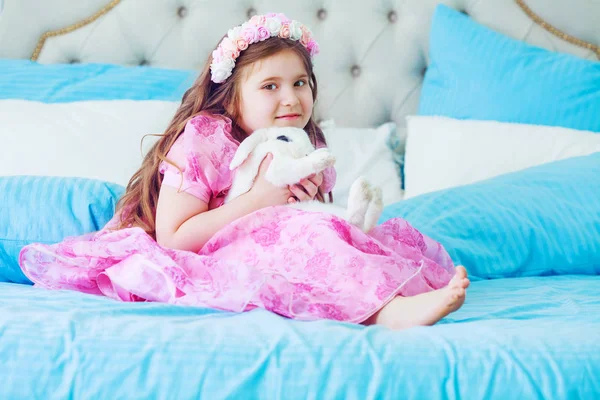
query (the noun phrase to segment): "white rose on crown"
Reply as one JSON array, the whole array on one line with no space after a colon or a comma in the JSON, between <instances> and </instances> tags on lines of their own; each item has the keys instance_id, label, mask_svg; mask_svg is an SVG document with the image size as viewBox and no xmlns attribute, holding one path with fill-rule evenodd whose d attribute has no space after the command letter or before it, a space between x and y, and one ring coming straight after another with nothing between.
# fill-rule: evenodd
<instances>
[{"instance_id":1,"label":"white rose on crown","mask_svg":"<svg viewBox=\"0 0 600 400\"><path fill-rule=\"evenodd\" d=\"M230 76L232 75L232 71L235 65L235 61L231 58L225 56L220 62L211 64L211 73L212 81L216 83L220 83L226 80Z\"/></svg>"},{"instance_id":2,"label":"white rose on crown","mask_svg":"<svg viewBox=\"0 0 600 400\"><path fill-rule=\"evenodd\" d=\"M240 34L240 32L242 28L241 26L236 26L236 27L229 29L227 35L230 40L234 43L235 43Z\"/></svg>"},{"instance_id":3,"label":"white rose on crown","mask_svg":"<svg viewBox=\"0 0 600 400\"><path fill-rule=\"evenodd\" d=\"M301 29L302 24L297 21L294 20L290 22L289 27L290 35L290 39L295 40L300 40L303 34L302 27Z\"/></svg>"},{"instance_id":4,"label":"white rose on crown","mask_svg":"<svg viewBox=\"0 0 600 400\"><path fill-rule=\"evenodd\" d=\"M271 37L276 36L278 36L281 28L282 24L281 20L277 17L270 17L272 18L267 18L265 25L269 31L271 36Z\"/></svg>"}]
</instances>

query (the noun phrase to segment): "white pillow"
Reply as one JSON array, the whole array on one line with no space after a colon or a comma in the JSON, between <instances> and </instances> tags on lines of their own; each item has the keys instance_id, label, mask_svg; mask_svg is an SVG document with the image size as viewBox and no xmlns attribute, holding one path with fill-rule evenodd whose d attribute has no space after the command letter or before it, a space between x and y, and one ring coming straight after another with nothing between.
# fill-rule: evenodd
<instances>
[{"instance_id":1,"label":"white pillow","mask_svg":"<svg viewBox=\"0 0 600 400\"><path fill-rule=\"evenodd\" d=\"M98 179L125 185L133 174L140 166L142 159L140 146L143 135L162 133L172 118L178 105L178 102L121 100L103 101L87 101L67 103L47 103L19 100L0 100L0 134L3 142L0 148L0 175L26 175L71 176ZM144 141L145 151L155 141L156 137L147 137Z\"/></svg>"},{"instance_id":2,"label":"white pillow","mask_svg":"<svg viewBox=\"0 0 600 400\"><path fill-rule=\"evenodd\" d=\"M503 174L554 161L571 157L585 155L600 151L600 134L559 127L521 124L492 121L458 120L445 117L409 116L407 120L408 131L404 166L405 186L405 199L422 194L471 183Z\"/></svg>"},{"instance_id":3,"label":"white pillow","mask_svg":"<svg viewBox=\"0 0 600 400\"><path fill-rule=\"evenodd\" d=\"M346 207L350 186L359 176L363 176L373 184L382 187L384 204L390 204L401 200L403 196L399 174L390 149L387 144L389 137L395 132L396 124L390 122L375 128L336 128L331 120L321 124L329 149L336 158L337 183L333 191L334 203Z\"/></svg>"},{"instance_id":4,"label":"white pillow","mask_svg":"<svg viewBox=\"0 0 600 400\"><path fill-rule=\"evenodd\" d=\"M0 100L0 137L2 141L0 148L0 175L23 175L74 176L104 180L125 186L142 161L141 140L144 135L163 133L178 107L179 102L119 100L60 103L45 103L21 100ZM350 185L360 174L383 188L385 203L401 200L400 180L386 141L395 128L395 124L390 123L374 129L335 128L331 122L325 132L329 145L336 158L337 181L334 191L334 202L345 206ZM158 139L149 135L144 141L143 153Z\"/></svg>"}]
</instances>

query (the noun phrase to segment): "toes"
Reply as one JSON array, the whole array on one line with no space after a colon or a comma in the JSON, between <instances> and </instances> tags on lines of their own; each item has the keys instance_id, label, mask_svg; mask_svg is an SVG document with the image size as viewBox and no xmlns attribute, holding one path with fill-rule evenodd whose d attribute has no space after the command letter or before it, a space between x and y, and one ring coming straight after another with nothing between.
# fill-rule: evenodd
<instances>
[{"instance_id":1,"label":"toes","mask_svg":"<svg viewBox=\"0 0 600 400\"><path fill-rule=\"evenodd\" d=\"M467 277L467 273L465 267L461 265L462 266L456 266L455 271L456 276L462 279Z\"/></svg>"},{"instance_id":2,"label":"toes","mask_svg":"<svg viewBox=\"0 0 600 400\"><path fill-rule=\"evenodd\" d=\"M457 281L457 285L456 286L464 289L468 288L470 284L470 280L466 278L464 278Z\"/></svg>"}]
</instances>

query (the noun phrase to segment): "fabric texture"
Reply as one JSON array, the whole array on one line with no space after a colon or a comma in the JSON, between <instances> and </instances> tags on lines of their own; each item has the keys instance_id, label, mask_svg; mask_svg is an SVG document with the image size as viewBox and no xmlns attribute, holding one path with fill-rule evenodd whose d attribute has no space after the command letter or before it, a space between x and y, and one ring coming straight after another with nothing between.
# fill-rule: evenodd
<instances>
[{"instance_id":1,"label":"fabric texture","mask_svg":"<svg viewBox=\"0 0 600 400\"><path fill-rule=\"evenodd\" d=\"M397 128L395 123L387 123L374 128L352 128L336 127L334 121L330 120L321 124L330 151L336 158L335 170L344 171L337 178L336 186L334 192L334 203L344 207L347 205L350 188L354 181L361 176L375 186L379 186L382 190L384 204L393 204L403 198L402 184L400 179L398 166L395 162L395 153L388 146L389 139L396 135Z\"/></svg>"},{"instance_id":2,"label":"fabric texture","mask_svg":"<svg viewBox=\"0 0 600 400\"><path fill-rule=\"evenodd\" d=\"M421 234L402 219L394 219L375 228L368 234L333 215L303 211L284 206L265 208L238 219L216 233L203 247L198 254L163 248L138 227L111 231L112 222L99 233L67 239L55 245L34 244L24 248L20 255L20 263L26 275L39 286L56 289L72 289L127 301L145 300L192 305L199 305L240 312L260 307L290 318L309 320L322 318L355 322L362 322L397 295L408 296L444 287L454 274L453 264L442 246ZM163 163L161 169L165 174L165 184L175 184L183 190L203 200L209 199L209 207L218 207L223 190L230 184L231 176L227 171L236 147L230 135L230 121L207 116L198 116L191 120L168 156L182 171Z\"/></svg>"},{"instance_id":3,"label":"fabric texture","mask_svg":"<svg viewBox=\"0 0 600 400\"><path fill-rule=\"evenodd\" d=\"M183 307L157 303L119 303L106 298L69 291L49 291L24 285L0 283L0 324L3 328L0 344L0 382L0 399L46 399L50 392L56 399L229 399L260 400L353 399L370 400L393 399L600 399L600 295L600 276L562 276L500 279L472 282L464 306L433 326L394 331L380 326L366 327L332 321L303 322L286 319L260 309L241 314L227 313L199 307Z\"/></svg>"},{"instance_id":4,"label":"fabric texture","mask_svg":"<svg viewBox=\"0 0 600 400\"><path fill-rule=\"evenodd\" d=\"M133 174L139 169L145 153L158 139L158 135L164 132L178 107L179 103L155 100L141 101L128 100L82 101L59 103L47 103L23 100L0 100L0 131L4 136L5 146L0 147L0 175L16 175L78 177L106 181L126 186Z\"/></svg>"},{"instance_id":5,"label":"fabric texture","mask_svg":"<svg viewBox=\"0 0 600 400\"><path fill-rule=\"evenodd\" d=\"M137 66L127 66L96 63L74 64L41 64L27 60L0 59L0 99L18 99L48 103L63 103L94 100L139 100L179 101L186 90L191 86L198 72L191 70L183 70Z\"/></svg>"},{"instance_id":6,"label":"fabric texture","mask_svg":"<svg viewBox=\"0 0 600 400\"><path fill-rule=\"evenodd\" d=\"M404 218L420 231L443 244L455 263L464 265L472 278L492 279L497 278L570 274L600 274L600 178L600 152L545 164L471 184L414 197L388 207L384 211L380 222L399 217Z\"/></svg>"},{"instance_id":7,"label":"fabric texture","mask_svg":"<svg viewBox=\"0 0 600 400\"><path fill-rule=\"evenodd\" d=\"M419 115L438 115L462 119L492 120L556 126L600 132L600 63L571 55L549 51L506 36L481 25L466 15L445 5L438 5L433 16L430 35L429 62L421 92Z\"/></svg>"},{"instance_id":8,"label":"fabric texture","mask_svg":"<svg viewBox=\"0 0 600 400\"><path fill-rule=\"evenodd\" d=\"M116 203L124 191L122 186L101 181L81 178L16 176L0 176L0 192L1 196L0 213L0 281L23 283L32 283L23 275L18 263L19 253L23 246L34 242L48 244L59 242L68 236L79 235L100 230L113 216Z\"/></svg>"},{"instance_id":9,"label":"fabric texture","mask_svg":"<svg viewBox=\"0 0 600 400\"><path fill-rule=\"evenodd\" d=\"M407 119L408 132L405 171L405 199L422 194L472 183L497 176L550 162L600 151L600 134L561 127L492 121L462 120L445 117L419 116L412 116Z\"/></svg>"}]
</instances>

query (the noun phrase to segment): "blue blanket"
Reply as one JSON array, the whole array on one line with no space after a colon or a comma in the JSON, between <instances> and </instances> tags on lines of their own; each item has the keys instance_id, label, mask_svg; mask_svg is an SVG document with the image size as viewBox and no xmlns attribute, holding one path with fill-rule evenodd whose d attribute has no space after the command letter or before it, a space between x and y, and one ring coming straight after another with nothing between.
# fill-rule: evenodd
<instances>
[{"instance_id":1,"label":"blue blanket","mask_svg":"<svg viewBox=\"0 0 600 400\"><path fill-rule=\"evenodd\" d=\"M18 284L0 282L0 399L58 398L93 399L115 398L176 399L266 398L275 399L483 398L488 399L526 398L531 399L600 398L600 276L554 276L477 281L472 284L464 307L433 327L421 327L396 333L381 327L366 327L328 321L308 322L291 321L259 309L241 315L207 309L151 303L121 303L105 298L64 291L48 291Z\"/></svg>"}]
</instances>

